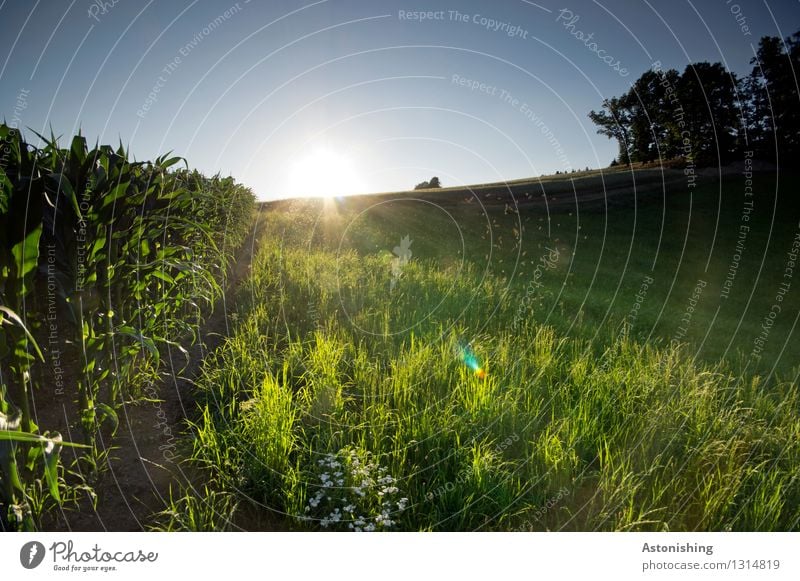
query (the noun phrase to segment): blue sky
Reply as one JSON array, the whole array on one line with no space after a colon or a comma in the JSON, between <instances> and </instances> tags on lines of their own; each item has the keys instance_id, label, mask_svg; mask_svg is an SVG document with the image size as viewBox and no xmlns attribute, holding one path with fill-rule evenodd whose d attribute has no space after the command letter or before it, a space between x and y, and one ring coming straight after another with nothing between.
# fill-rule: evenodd
<instances>
[{"instance_id":1,"label":"blue sky","mask_svg":"<svg viewBox=\"0 0 800 581\"><path fill-rule=\"evenodd\" d=\"M67 136L78 130L102 143L125 143L138 159L148 159L171 150L205 173L230 173L265 199L300 193L326 182L352 183L355 189L374 191L402 190L436 174L447 186L519 178L566 169L607 166L617 146L598 134L586 115L607 97L619 95L655 61L682 70L690 61L721 61L736 73L747 74L757 40L764 35L786 36L800 29L800 1L700 1L527 2L523 0L426 2L358 0L297 1L175 1L89 0L24 2L5 0L0 5L0 116L20 127ZM316 162L331 174L329 179L313 175ZM417 11L431 12L425 20L414 19Z\"/></svg>"}]
</instances>

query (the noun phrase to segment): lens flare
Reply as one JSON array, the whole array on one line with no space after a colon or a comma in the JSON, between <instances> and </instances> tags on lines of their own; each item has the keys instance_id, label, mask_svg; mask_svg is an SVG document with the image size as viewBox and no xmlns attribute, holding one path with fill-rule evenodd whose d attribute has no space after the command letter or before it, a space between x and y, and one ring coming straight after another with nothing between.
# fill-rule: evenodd
<instances>
[{"instance_id":1,"label":"lens flare","mask_svg":"<svg viewBox=\"0 0 800 581\"><path fill-rule=\"evenodd\" d=\"M485 378L487 374L481 365L470 344L463 341L459 340L458 345L458 356L466 366L473 370L476 376L481 379Z\"/></svg>"}]
</instances>

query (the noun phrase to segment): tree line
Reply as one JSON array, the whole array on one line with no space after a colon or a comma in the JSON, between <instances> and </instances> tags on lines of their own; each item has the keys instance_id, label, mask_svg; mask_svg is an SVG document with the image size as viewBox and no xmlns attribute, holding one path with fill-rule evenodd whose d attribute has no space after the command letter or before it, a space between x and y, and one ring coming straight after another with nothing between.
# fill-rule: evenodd
<instances>
[{"instance_id":1,"label":"tree line","mask_svg":"<svg viewBox=\"0 0 800 581\"><path fill-rule=\"evenodd\" d=\"M612 164L683 158L689 164L703 166L722 164L741 158L745 152L750 156L784 165L800 153L800 79L800 30L785 39L767 36L761 38L756 55L749 62L753 66L749 75L740 78L720 63L701 62L688 65L682 73L674 69L663 70L658 62L636 80L626 94L605 100L600 111L591 111L588 116L598 127L598 132L618 141L620 151Z\"/></svg>"}]
</instances>

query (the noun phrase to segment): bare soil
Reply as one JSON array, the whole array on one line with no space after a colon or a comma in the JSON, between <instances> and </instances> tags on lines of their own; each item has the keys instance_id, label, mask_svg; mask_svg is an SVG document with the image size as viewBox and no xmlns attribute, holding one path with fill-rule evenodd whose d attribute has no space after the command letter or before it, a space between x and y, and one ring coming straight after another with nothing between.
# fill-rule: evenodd
<instances>
[{"instance_id":1,"label":"bare soil","mask_svg":"<svg viewBox=\"0 0 800 581\"><path fill-rule=\"evenodd\" d=\"M258 239L260 221L258 219L229 272L225 295L218 302L199 330L199 340L188 351L188 358L177 349L172 349L162 380L144 387L144 400L124 404L119 411L119 425L114 438L107 429L101 436L99 446L110 451L108 466L92 484L98 499L94 506L87 494L82 494L77 502L65 502L60 511L52 511L45 516L42 529L54 531L142 531L153 523L153 516L168 507L171 490L177 495L181 487L192 483L196 476L184 460L187 419L196 419L197 411L193 394L194 384L201 371L203 360L223 342L229 333L229 316L237 288L248 275ZM39 426L60 431L66 440L81 441L77 407L70 397L41 395L35 406ZM61 363L64 385L76 385L79 354L74 346L61 344ZM53 379L53 366L50 362L50 349L45 352L44 375ZM66 448L63 453L64 464L70 466L75 455Z\"/></svg>"}]
</instances>

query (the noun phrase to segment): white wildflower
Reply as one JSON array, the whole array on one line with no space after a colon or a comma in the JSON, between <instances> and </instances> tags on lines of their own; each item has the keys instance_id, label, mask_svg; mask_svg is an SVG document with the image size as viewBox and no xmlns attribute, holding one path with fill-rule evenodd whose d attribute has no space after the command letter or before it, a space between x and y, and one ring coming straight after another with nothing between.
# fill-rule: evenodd
<instances>
[{"instance_id":1,"label":"white wildflower","mask_svg":"<svg viewBox=\"0 0 800 581\"><path fill-rule=\"evenodd\" d=\"M392 511L405 509L409 499L405 498L398 501L393 495L399 491L395 484L399 481L388 473L388 469L375 462L373 456L367 452L360 458L355 448L349 446L334 454L326 454L317 463L320 467L316 472L319 485L308 485L317 489L314 497L310 498L304 511L312 514L298 519L316 520L322 528L338 530L365 531L387 530L397 523L391 519ZM322 514L322 506L331 507ZM357 514L366 508L367 513L363 515ZM358 505L364 503L363 507Z\"/></svg>"}]
</instances>

